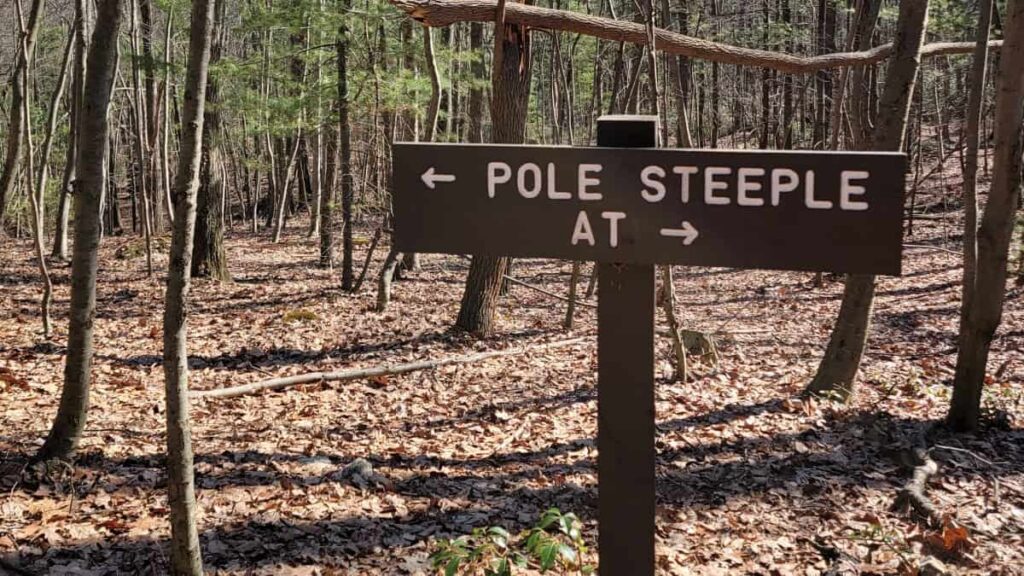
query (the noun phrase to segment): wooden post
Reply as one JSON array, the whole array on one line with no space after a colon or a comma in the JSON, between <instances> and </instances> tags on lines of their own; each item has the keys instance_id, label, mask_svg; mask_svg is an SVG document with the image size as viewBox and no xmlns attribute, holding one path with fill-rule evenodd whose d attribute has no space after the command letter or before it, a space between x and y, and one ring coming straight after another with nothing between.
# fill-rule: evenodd
<instances>
[{"instance_id":1,"label":"wooden post","mask_svg":"<svg viewBox=\"0 0 1024 576\"><path fill-rule=\"evenodd\" d=\"M641 576L654 574L655 484L655 449L654 358L655 271L653 265L603 264L599 265L598 356L599 569L601 574L615 575L626 574ZM608 116L598 119L598 146L631 147L655 147L657 118L648 116ZM608 193L624 194L632 191L616 190Z\"/></svg>"}]
</instances>

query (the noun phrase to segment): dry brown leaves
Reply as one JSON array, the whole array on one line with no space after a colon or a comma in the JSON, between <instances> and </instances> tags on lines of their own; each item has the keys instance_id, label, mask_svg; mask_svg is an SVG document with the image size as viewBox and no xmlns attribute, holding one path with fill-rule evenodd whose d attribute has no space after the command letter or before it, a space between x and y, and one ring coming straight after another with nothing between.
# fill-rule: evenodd
<instances>
[{"instance_id":1,"label":"dry brown leaves","mask_svg":"<svg viewBox=\"0 0 1024 576\"><path fill-rule=\"evenodd\" d=\"M875 321L857 400L849 408L793 399L815 369L843 289L835 278L815 290L809 274L688 268L677 272L677 292L686 327L720 332L721 367L698 366L693 382L671 382L668 342L658 342L658 562L664 574L925 573L939 564L958 573L1020 573L1024 560L1024 435L1019 428L991 428L982 435L955 437L929 429L947 407L954 357L959 271L956 256L942 251L907 249L905 277L880 279ZM221 574L425 574L432 540L496 523L511 529L527 526L548 506L579 513L595 539L595 345L591 342L571 348L367 381L308 386L258 396L196 402L192 409L205 565ZM127 239L106 238L101 261L92 411L78 460L67 469L21 469L48 429L60 390L68 299L68 268L56 267L56 337L48 344L39 337L38 289L28 243L8 242L0 257L0 474L5 480L0 498L0 555L38 574L165 573L168 530L163 465L163 399L160 354L162 278L145 278L144 259L117 260L112 255ZM432 256L395 288L395 303L385 314L372 312L372 282L357 296L340 292L337 272L316 268L316 247L296 232L279 245L241 233L229 235L229 256L235 283L195 282L189 322L191 384L198 389L235 385L270 377L438 357L560 339L563 303L517 287L500 307L500 336L481 341L448 330L456 312L467 263L458 258ZM950 519L934 532L888 508L905 478L898 455L921 436L951 449L933 449L942 470L929 485L929 495ZM993 351L987 401L1020 423L1024 307L1015 288ZM514 274L551 291L566 291L569 264L520 260ZM957 220L954 214L918 224L912 243L953 249ZM594 313L582 308L576 333L593 334ZM342 473L357 458L364 458L373 470Z\"/></svg>"}]
</instances>

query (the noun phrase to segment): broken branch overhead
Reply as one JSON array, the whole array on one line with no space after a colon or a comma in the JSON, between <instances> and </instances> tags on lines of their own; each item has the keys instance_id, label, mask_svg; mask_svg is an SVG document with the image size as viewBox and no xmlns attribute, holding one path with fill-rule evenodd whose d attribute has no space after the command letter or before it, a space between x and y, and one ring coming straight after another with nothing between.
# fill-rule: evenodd
<instances>
[{"instance_id":1,"label":"broken branch overhead","mask_svg":"<svg viewBox=\"0 0 1024 576\"><path fill-rule=\"evenodd\" d=\"M865 51L835 53L816 56L804 56L743 47L705 40L658 28L655 32L657 48L663 52L727 64L764 67L787 73L811 73L821 70L878 63L889 57L893 49L891 44L885 44ZM517 3L507 3L504 8L506 22L533 28L577 33L612 41L621 41L644 45L648 43L647 32L642 24L572 12ZM397 7L422 24L432 27L443 27L458 22L494 22L497 5L495 0L389 0ZM924 45L921 56L968 54L974 49L974 42L941 42ZM999 49L1003 41L990 41L990 49Z\"/></svg>"}]
</instances>

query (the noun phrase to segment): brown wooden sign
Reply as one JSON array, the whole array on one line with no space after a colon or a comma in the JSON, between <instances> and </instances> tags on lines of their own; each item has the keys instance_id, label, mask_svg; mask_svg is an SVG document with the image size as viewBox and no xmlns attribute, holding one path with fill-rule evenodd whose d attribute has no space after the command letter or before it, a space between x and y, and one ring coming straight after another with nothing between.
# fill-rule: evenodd
<instances>
[{"instance_id":1,"label":"brown wooden sign","mask_svg":"<svg viewBox=\"0 0 1024 576\"><path fill-rule=\"evenodd\" d=\"M396 144L394 148L395 216L394 242L400 251L484 254L600 261L598 319L598 545L600 574L650 576L655 572L655 507L656 469L654 375L655 263L889 274L900 273L905 158L902 154L680 150L653 148L657 134L655 117L620 116L599 119L596 148L429 144Z\"/></svg>"},{"instance_id":2,"label":"brown wooden sign","mask_svg":"<svg viewBox=\"0 0 1024 576\"><path fill-rule=\"evenodd\" d=\"M900 274L905 155L899 153L718 151L645 148L569 147L407 143L394 145L395 241L401 251L484 254L602 261L887 274Z\"/></svg>"}]
</instances>

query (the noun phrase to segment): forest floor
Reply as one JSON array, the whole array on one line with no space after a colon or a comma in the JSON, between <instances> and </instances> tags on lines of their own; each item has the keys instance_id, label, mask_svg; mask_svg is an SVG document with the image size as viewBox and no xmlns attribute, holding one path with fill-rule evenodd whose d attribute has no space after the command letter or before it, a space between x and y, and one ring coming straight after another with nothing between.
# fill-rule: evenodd
<instances>
[{"instance_id":1,"label":"forest floor","mask_svg":"<svg viewBox=\"0 0 1024 576\"><path fill-rule=\"evenodd\" d=\"M296 229L279 244L238 231L227 238L232 284L195 281L189 323L191 387L206 390L281 376L531 346L575 336L587 337L576 345L390 377L311 385L229 399L197 399L192 414L205 566L219 574L423 574L437 539L492 525L523 530L550 506L580 515L596 563L596 354L594 308L581 307L572 333L561 330L565 302L518 286L500 304L497 336L480 340L452 331L468 263L460 257L424 256L422 268L395 285L393 305L384 313L372 312L376 292L372 279L354 296L340 291L337 271L317 268L315 244ZM676 290L686 327L717 333L721 364L696 363L693 382L672 382L669 343L661 337L657 345L658 567L664 574L910 574L944 565L951 573L1024 574L1024 300L1021 287L1011 286L985 392L986 428L977 435L950 435L938 425L949 403L959 300L959 213L934 211L935 219L918 221L905 253L902 278L880 278L873 328L856 398L848 407L797 399L821 357L843 288L836 277L815 289L811 274L723 269L676 269ZM48 343L40 337L39 284L28 243L7 241L0 260L0 557L32 574L166 574L168 527L164 471L164 415L161 359L162 275L147 278L138 238L105 238L101 258L92 405L85 437L73 467L21 471L49 428L59 395L65 350L69 268L56 265L55 337ZM892 504L908 477L904 455L923 440L940 468L927 492L949 521L945 527L926 527ZM515 277L560 294L567 292L569 263L526 259L515 264ZM373 479L344 477L343 468L358 457L373 464ZM379 249L370 273L377 273L386 250Z\"/></svg>"}]
</instances>

